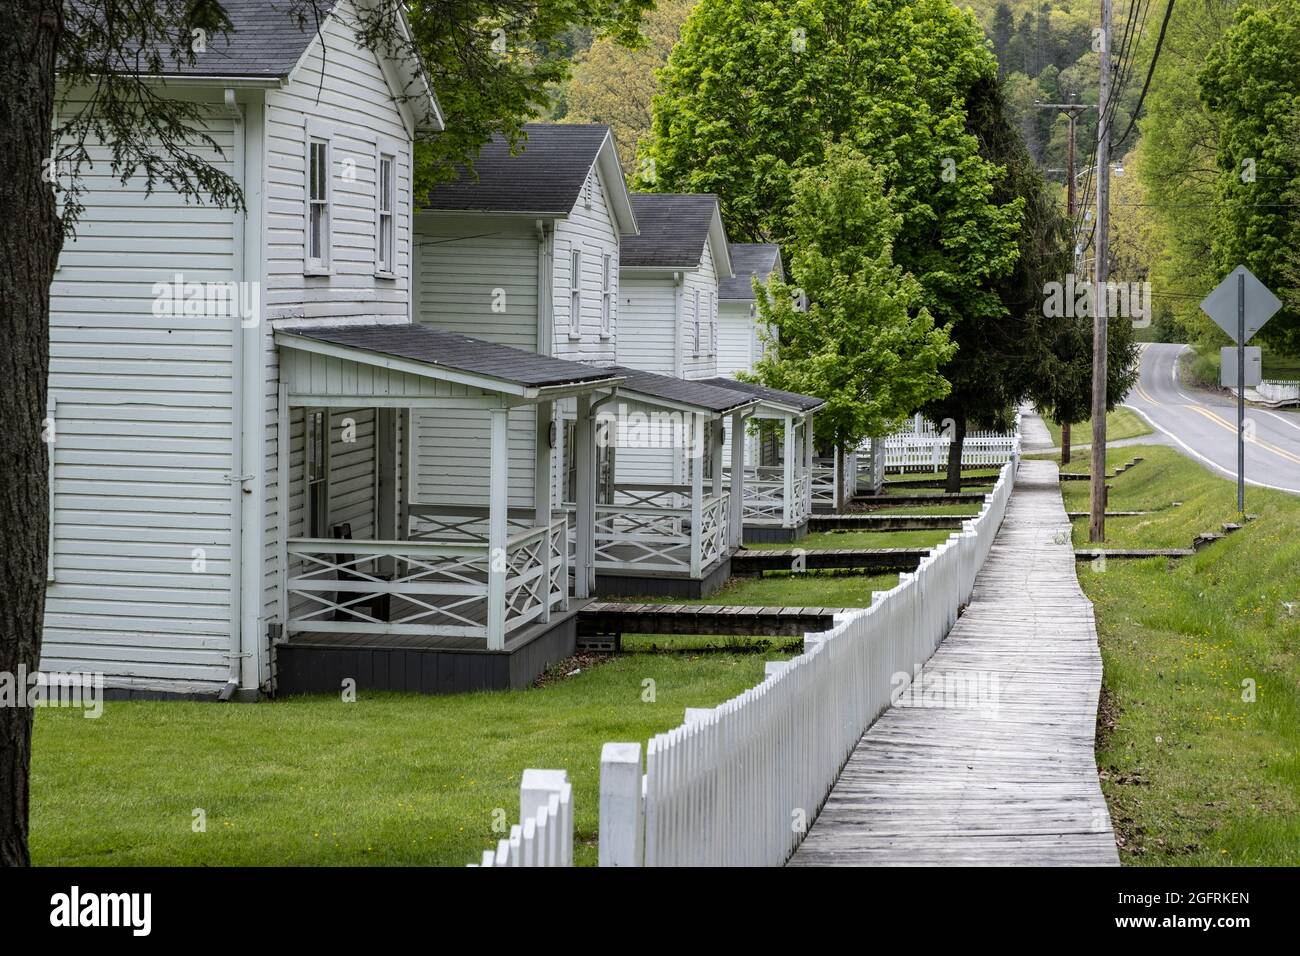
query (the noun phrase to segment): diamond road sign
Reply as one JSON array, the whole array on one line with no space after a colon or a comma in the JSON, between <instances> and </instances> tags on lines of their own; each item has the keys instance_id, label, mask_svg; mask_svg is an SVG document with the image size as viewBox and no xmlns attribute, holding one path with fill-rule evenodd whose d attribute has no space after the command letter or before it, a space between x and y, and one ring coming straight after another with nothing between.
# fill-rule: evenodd
<instances>
[{"instance_id":1,"label":"diamond road sign","mask_svg":"<svg viewBox=\"0 0 1300 956\"><path fill-rule=\"evenodd\" d=\"M1243 265L1232 271L1199 305L1234 342L1241 344L1249 341L1283 305L1272 292ZM1245 335L1238 343L1238 277L1244 275L1245 281Z\"/></svg>"}]
</instances>

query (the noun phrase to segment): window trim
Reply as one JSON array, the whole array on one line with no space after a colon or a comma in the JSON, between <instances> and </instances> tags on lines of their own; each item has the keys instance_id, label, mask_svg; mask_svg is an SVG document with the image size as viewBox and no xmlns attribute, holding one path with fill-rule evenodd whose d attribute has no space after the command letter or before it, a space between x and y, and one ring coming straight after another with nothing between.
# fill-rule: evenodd
<instances>
[{"instance_id":1,"label":"window trim","mask_svg":"<svg viewBox=\"0 0 1300 956\"><path fill-rule=\"evenodd\" d=\"M697 357L701 355L701 316L700 312L701 296L701 290L697 288L693 290L693 355Z\"/></svg>"},{"instance_id":2,"label":"window trim","mask_svg":"<svg viewBox=\"0 0 1300 956\"><path fill-rule=\"evenodd\" d=\"M403 207L400 185L402 171L401 160L403 155L401 143L380 136L376 141L375 174L376 202L375 235L375 277L393 280L399 278L398 268L401 237L398 226L399 212ZM379 189L381 178L381 163L386 159L391 161L390 202L391 231L390 268L384 269L379 255L381 222Z\"/></svg>"},{"instance_id":3,"label":"window trim","mask_svg":"<svg viewBox=\"0 0 1300 956\"><path fill-rule=\"evenodd\" d=\"M333 274L332 248L333 244L333 219L332 210L334 198L333 179L334 130L309 117L305 125L304 148L304 212L303 235L304 242L303 271L306 276L327 276ZM312 162L313 146L317 143L324 143L324 164L325 170L323 199L312 200ZM323 255L316 257L311 256L312 226L312 209L318 203L323 209Z\"/></svg>"},{"instance_id":4,"label":"window trim","mask_svg":"<svg viewBox=\"0 0 1300 956\"><path fill-rule=\"evenodd\" d=\"M602 306L600 335L604 339L610 339L613 334L613 315L614 307L613 274L614 270L613 257L610 253L605 253L602 260Z\"/></svg>"},{"instance_id":5,"label":"window trim","mask_svg":"<svg viewBox=\"0 0 1300 956\"><path fill-rule=\"evenodd\" d=\"M581 289L582 251L580 247L575 245L570 248L570 271L569 284L570 288L569 319L568 335L570 339L580 339L582 334L581 327L581 314L582 300Z\"/></svg>"},{"instance_id":6,"label":"window trim","mask_svg":"<svg viewBox=\"0 0 1300 956\"><path fill-rule=\"evenodd\" d=\"M330 517L329 511L331 462L332 424L331 408L311 406L304 409L303 455L303 537L328 538ZM319 457L319 473L313 477L313 424L318 415L320 420L320 440L316 447ZM318 506L313 507L313 486L320 487ZM318 519L323 527L316 529L319 533L313 534L313 525Z\"/></svg>"}]
</instances>

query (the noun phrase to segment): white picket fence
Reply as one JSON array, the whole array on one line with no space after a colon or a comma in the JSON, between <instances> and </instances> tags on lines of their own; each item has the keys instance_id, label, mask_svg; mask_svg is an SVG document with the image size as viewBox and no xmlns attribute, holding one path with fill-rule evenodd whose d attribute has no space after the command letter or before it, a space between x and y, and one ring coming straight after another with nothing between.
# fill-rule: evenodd
<instances>
[{"instance_id":1,"label":"white picket fence","mask_svg":"<svg viewBox=\"0 0 1300 956\"><path fill-rule=\"evenodd\" d=\"M951 436L938 428L931 422L917 415L909 428L886 437L883 442L885 455L884 466L886 471L918 472L927 470L936 473L946 468ZM1019 413L1012 432L968 431L963 441L962 468L1000 467L1019 454Z\"/></svg>"},{"instance_id":2,"label":"white picket fence","mask_svg":"<svg viewBox=\"0 0 1300 956\"><path fill-rule=\"evenodd\" d=\"M600 812L600 857L602 865L676 866L681 865L748 866L783 864L799 844L860 736L888 706L900 675L911 675L928 660L955 622L960 605L966 603L1004 515L1018 457L1012 455L978 515L931 552L914 573L901 575L897 587L875 595L871 607L839 617L831 631L806 636L804 652L788 662L770 663L765 681L717 707L688 711L684 724L648 741L642 778L639 744L607 744L602 755Z\"/></svg>"},{"instance_id":3,"label":"white picket fence","mask_svg":"<svg viewBox=\"0 0 1300 956\"><path fill-rule=\"evenodd\" d=\"M572 790L565 770L526 769L523 775L520 790L520 823L511 826L508 837L500 840L496 849L484 851L481 864L485 867L548 867L573 865L574 824Z\"/></svg>"}]
</instances>

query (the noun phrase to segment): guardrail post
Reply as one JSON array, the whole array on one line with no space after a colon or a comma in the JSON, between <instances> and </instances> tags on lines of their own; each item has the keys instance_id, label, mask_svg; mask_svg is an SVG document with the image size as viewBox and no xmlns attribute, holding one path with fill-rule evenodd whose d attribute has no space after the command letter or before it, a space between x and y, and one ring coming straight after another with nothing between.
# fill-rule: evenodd
<instances>
[{"instance_id":1,"label":"guardrail post","mask_svg":"<svg viewBox=\"0 0 1300 956\"><path fill-rule=\"evenodd\" d=\"M639 867L644 865L644 809L642 787L641 749L640 743L605 743L601 753L599 813L599 865L603 867Z\"/></svg>"}]
</instances>

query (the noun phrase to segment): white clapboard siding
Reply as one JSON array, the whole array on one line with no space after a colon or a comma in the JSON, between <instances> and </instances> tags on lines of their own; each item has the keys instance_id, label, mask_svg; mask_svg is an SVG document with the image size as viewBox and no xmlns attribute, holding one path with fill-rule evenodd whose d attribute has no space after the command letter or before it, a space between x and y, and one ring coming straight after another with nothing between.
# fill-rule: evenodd
<instances>
[{"instance_id":1,"label":"white clapboard siding","mask_svg":"<svg viewBox=\"0 0 1300 956\"><path fill-rule=\"evenodd\" d=\"M676 375L674 351L675 299L677 293L672 277L642 276L626 272L620 279L619 335L617 346L617 362L621 365L668 375Z\"/></svg>"},{"instance_id":2,"label":"white clapboard siding","mask_svg":"<svg viewBox=\"0 0 1300 956\"><path fill-rule=\"evenodd\" d=\"M449 400L435 412L416 413L415 477L412 483L416 501L431 504L484 506L488 504L490 457L489 413L482 408ZM533 475L535 468L535 411L530 405L511 408L508 418L510 507L530 507L534 504Z\"/></svg>"},{"instance_id":3,"label":"white clapboard siding","mask_svg":"<svg viewBox=\"0 0 1300 956\"><path fill-rule=\"evenodd\" d=\"M554 242L554 354L560 358L608 365L615 361L619 310L619 236L611 211L607 190L598 169L593 166L575 204L568 217L557 221ZM571 335L571 253L576 247L581 253L581 311L580 330L577 336ZM601 335L603 275L603 258L606 254L611 257L610 281L612 293L609 335Z\"/></svg>"},{"instance_id":4,"label":"white clapboard siding","mask_svg":"<svg viewBox=\"0 0 1300 956\"><path fill-rule=\"evenodd\" d=\"M373 53L359 45L349 22L354 18L345 11L325 22L324 34L325 52L316 40L291 82L266 94L265 248L266 300L271 318L303 316L336 319L346 317L407 316L410 264L410 138L381 67ZM332 130L332 276L304 277L305 138L308 119ZM376 278L376 152L386 140L394 150L397 167L395 221L396 246L395 279Z\"/></svg>"},{"instance_id":5,"label":"white clapboard siding","mask_svg":"<svg viewBox=\"0 0 1300 956\"><path fill-rule=\"evenodd\" d=\"M216 316L155 316L153 306L160 282L229 282L234 276L233 213L210 206L190 205L164 187L147 196L141 179L122 184L109 168L107 150L91 146L95 166L84 172L84 211L75 236L65 243L51 289L49 386L55 415L52 582L48 585L41 667L52 670L90 670L104 673L109 683L190 691L217 687L227 676L230 623L233 420L233 322ZM233 123L218 110L219 92L212 92L207 130L226 154L223 160L205 146L197 151L228 173L234 141Z\"/></svg>"},{"instance_id":6,"label":"white clapboard siding","mask_svg":"<svg viewBox=\"0 0 1300 956\"><path fill-rule=\"evenodd\" d=\"M646 750L643 821L618 779L602 774L601 805L633 810L600 819L601 859L619 857L625 865L778 866L796 849L861 735L890 705L896 674L911 674L929 659L956 621L959 608L969 600L978 570L985 561L1003 517L1015 477L1015 460L1006 465L980 513L924 558L915 573L901 575L896 587L876 594L870 608L840 615L831 631L806 636L804 652L790 661L769 663L763 682L715 708L689 710L683 725L651 739Z\"/></svg>"},{"instance_id":7,"label":"white clapboard siding","mask_svg":"<svg viewBox=\"0 0 1300 956\"><path fill-rule=\"evenodd\" d=\"M751 372L759 356L756 348L757 342L755 331L756 320L751 314L753 302L742 300L723 300L719 307L720 340L717 358L718 375L731 377L738 371Z\"/></svg>"},{"instance_id":8,"label":"white clapboard siding","mask_svg":"<svg viewBox=\"0 0 1300 956\"><path fill-rule=\"evenodd\" d=\"M718 280L711 244L706 241L699 267L686 273L683 286L684 304L681 345L683 360L683 377L687 379L700 379L712 377L718 374L716 346L712 339L716 325L714 321L718 316L717 294ZM700 348L697 354L694 347L694 325L691 319L695 294L698 289L701 317Z\"/></svg>"}]
</instances>

